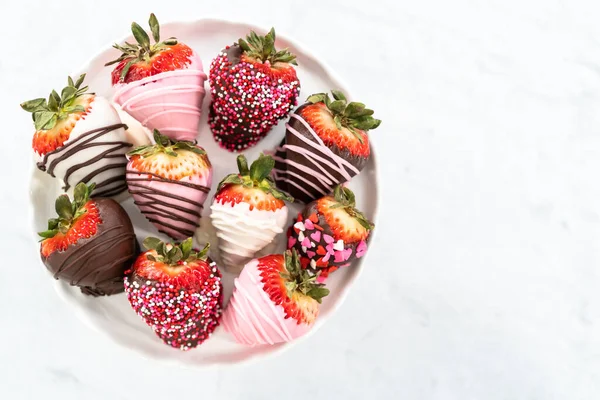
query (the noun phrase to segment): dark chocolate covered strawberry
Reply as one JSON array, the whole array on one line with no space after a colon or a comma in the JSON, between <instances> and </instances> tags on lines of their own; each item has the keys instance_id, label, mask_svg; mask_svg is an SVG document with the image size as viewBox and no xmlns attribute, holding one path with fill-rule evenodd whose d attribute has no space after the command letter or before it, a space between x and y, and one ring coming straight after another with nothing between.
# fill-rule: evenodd
<instances>
[{"instance_id":1,"label":"dark chocolate covered strawberry","mask_svg":"<svg viewBox=\"0 0 600 400\"><path fill-rule=\"evenodd\" d=\"M84 294L93 295L109 295L123 291L124 271L131 265L137 254L137 244L131 221L122 207L111 198L90 198L94 185L87 186L80 182L74 189L73 201L65 194L58 197L54 206L59 217L48 220L48 230L38 233L42 238L40 250L42 260L54 277L80 287Z\"/></svg>"},{"instance_id":2,"label":"dark chocolate covered strawberry","mask_svg":"<svg viewBox=\"0 0 600 400\"><path fill-rule=\"evenodd\" d=\"M273 29L263 37L252 31L245 39L239 39L237 43L227 47L212 61L209 76L212 98L209 119L210 126L214 136L220 146L230 151L241 151L254 145L265 136L279 120L286 117L296 104L300 86L295 69L296 57L286 49L277 51L275 47L276 32Z\"/></svg>"},{"instance_id":3,"label":"dark chocolate covered strawberry","mask_svg":"<svg viewBox=\"0 0 600 400\"><path fill-rule=\"evenodd\" d=\"M126 272L125 285L128 300L133 308L166 344L182 350L190 350L207 339L218 325L222 310L222 292L221 275L216 265L207 255L209 244L201 252L192 248L192 237L180 243L165 243L156 238L148 237L143 244L148 250L139 256L130 270Z\"/></svg>"},{"instance_id":4,"label":"dark chocolate covered strawberry","mask_svg":"<svg viewBox=\"0 0 600 400\"><path fill-rule=\"evenodd\" d=\"M367 109L364 104L356 102L348 103L344 94L336 90L332 90L333 100L325 93L315 94L309 97L305 103L292 113L286 127L286 135L281 147L276 150L274 176L278 187L293 196L296 200L306 203L330 193L336 185L347 182L364 168L370 156L369 138L367 132L378 127L381 121L372 117L373 110Z\"/></svg>"},{"instance_id":5,"label":"dark chocolate covered strawberry","mask_svg":"<svg viewBox=\"0 0 600 400\"><path fill-rule=\"evenodd\" d=\"M348 266L354 259L363 257L367 250L367 241L374 226L355 206L355 197L353 191L340 185L335 188L333 196L326 196L308 204L303 211L299 213L295 223L288 231L288 248L295 248L299 253L302 267L316 272L321 271L320 278L325 278L332 272L341 267Z\"/></svg>"}]
</instances>

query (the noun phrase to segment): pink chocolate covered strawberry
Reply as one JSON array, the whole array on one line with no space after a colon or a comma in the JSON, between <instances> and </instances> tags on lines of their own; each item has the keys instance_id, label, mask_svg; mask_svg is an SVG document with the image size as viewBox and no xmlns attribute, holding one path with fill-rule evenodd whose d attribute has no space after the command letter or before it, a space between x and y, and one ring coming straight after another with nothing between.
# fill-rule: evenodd
<instances>
[{"instance_id":1,"label":"pink chocolate covered strawberry","mask_svg":"<svg viewBox=\"0 0 600 400\"><path fill-rule=\"evenodd\" d=\"M291 341L307 333L313 326L318 315L321 299L329 294L329 290L316 282L316 276L301 268L295 251L287 251L283 254L274 254L253 260L246 265L234 284L234 292L224 313L222 323L226 331L232 335L237 342L252 346L262 344L272 344Z\"/></svg>"},{"instance_id":2,"label":"pink chocolate covered strawberry","mask_svg":"<svg viewBox=\"0 0 600 400\"><path fill-rule=\"evenodd\" d=\"M206 78L200 58L190 47L172 37L160 42L160 27L155 15L151 14L149 23L155 44L151 44L150 38L141 26L134 22L131 27L136 43L115 44L114 47L122 53L120 57L105 65L117 64L112 73L112 83L116 90L114 100L125 111L150 129L158 129L165 135L177 140L193 141L197 137L201 111L201 105L205 94L204 83Z\"/></svg>"},{"instance_id":3,"label":"pink chocolate covered strawberry","mask_svg":"<svg viewBox=\"0 0 600 400\"><path fill-rule=\"evenodd\" d=\"M320 272L320 278L325 278L332 272L341 267L348 266L354 259L363 257L367 250L367 241L374 226L355 206L355 197L352 191L339 185L335 188L333 196L326 196L308 204L302 212L298 214L296 222L288 231L288 247L299 251L302 268L311 270L313 272Z\"/></svg>"},{"instance_id":4,"label":"pink chocolate covered strawberry","mask_svg":"<svg viewBox=\"0 0 600 400\"><path fill-rule=\"evenodd\" d=\"M191 142L172 140L154 130L155 145L138 147L130 152L126 175L128 188L141 212L162 232L175 239L180 239L192 236L199 225L203 204L207 197L212 181L212 168L206 152L200 147Z\"/></svg>"},{"instance_id":5,"label":"pink chocolate covered strawberry","mask_svg":"<svg viewBox=\"0 0 600 400\"><path fill-rule=\"evenodd\" d=\"M295 106L300 89L300 85L293 65L297 65L295 56L286 49L277 51L275 47L275 32L273 28L265 37L252 32L245 39L240 39L231 46L227 46L212 62L209 75L212 98L209 119L211 129L216 140L224 148L230 151L240 151L254 145L265 136L278 121L287 116L290 110Z\"/></svg>"},{"instance_id":6,"label":"pink chocolate covered strawberry","mask_svg":"<svg viewBox=\"0 0 600 400\"><path fill-rule=\"evenodd\" d=\"M277 150L275 158L277 162L274 171L274 176L279 188L291 194L296 200L306 203L330 193L336 185L347 182L364 168L370 156L368 130L377 128L381 121L372 117L373 111L366 108L364 104L356 102L348 103L344 94L332 89L333 101L326 92L309 96L308 101L292 113L286 127L286 136L281 148Z\"/></svg>"},{"instance_id":7,"label":"pink chocolate covered strawberry","mask_svg":"<svg viewBox=\"0 0 600 400\"><path fill-rule=\"evenodd\" d=\"M130 270L126 271L125 286L127 297L132 307L167 345L183 350L189 350L197 346L207 339L218 325L222 310L222 292L221 275L215 263L207 257L209 244L201 251L192 250L192 237L178 244L165 244L156 238L148 237L143 244L148 250L139 256Z\"/></svg>"},{"instance_id":8,"label":"pink chocolate covered strawberry","mask_svg":"<svg viewBox=\"0 0 600 400\"><path fill-rule=\"evenodd\" d=\"M256 253L272 242L276 235L282 233L287 222L288 210L284 200L293 201L293 199L285 195L276 189L269 175L274 165L273 159L269 156L262 155L248 168L246 157L240 154L237 158L239 173L226 176L219 185L214 201L211 207L211 218L219 239L219 246L221 258L225 266L229 271L238 272Z\"/></svg>"}]
</instances>

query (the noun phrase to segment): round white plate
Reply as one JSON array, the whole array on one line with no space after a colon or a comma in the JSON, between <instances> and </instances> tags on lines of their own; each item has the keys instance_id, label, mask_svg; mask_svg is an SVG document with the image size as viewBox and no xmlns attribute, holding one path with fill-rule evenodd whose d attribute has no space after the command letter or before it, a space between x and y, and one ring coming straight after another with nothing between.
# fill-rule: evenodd
<instances>
[{"instance_id":1,"label":"round white plate","mask_svg":"<svg viewBox=\"0 0 600 400\"><path fill-rule=\"evenodd\" d=\"M138 317L130 306L124 294L100 298L84 296L79 289L57 280L56 290L78 316L97 331L109 336L115 342L150 358L171 362L190 367L238 363L267 356L283 351L299 341L284 344L250 347L238 344L219 326L211 338L195 349L187 352L177 350L163 344L147 325ZM266 29L247 24L208 19L191 22L162 24L161 37L174 36L194 49L201 57L207 73L211 61L225 45L229 45L253 30L265 34ZM220 148L215 142L206 121L211 93L207 93L203 106L203 114L198 142L207 151L214 170L213 187L205 205L201 225L195 236L198 245L211 241L211 257L218 261L217 242L208 216L216 185L224 175L236 171L235 155ZM341 89L351 98L347 89L330 69L304 48L278 34L277 48L288 47L297 57L299 66L297 70L302 89L299 100L300 105L312 93L328 91L333 88ZM54 216L54 200L60 193L59 181L34 168L30 192L33 213L32 218L34 233L46 229L47 219ZM351 266L337 271L327 280L331 294L324 299L316 325L310 333L314 333L332 314L343 301L348 290L364 265L364 257ZM365 169L353 179L349 186L356 194L359 206L371 220L375 218L378 196L376 160L374 152ZM108 46L76 73L87 72L86 82L92 91L111 99L113 92L110 82L111 67L103 67L106 62L119 56L117 51ZM129 197L121 202L133 221L139 241L150 235L164 239L142 215ZM244 153L251 162L263 151L272 150L281 140L285 134L284 120L258 145ZM235 276L223 272L223 282L225 290L224 305L228 302ZM285 234L281 234L273 245L262 253L282 252L285 247ZM290 205L290 223L300 209L299 205ZM40 274L46 268L40 263ZM133 39L129 37L118 42Z\"/></svg>"}]
</instances>

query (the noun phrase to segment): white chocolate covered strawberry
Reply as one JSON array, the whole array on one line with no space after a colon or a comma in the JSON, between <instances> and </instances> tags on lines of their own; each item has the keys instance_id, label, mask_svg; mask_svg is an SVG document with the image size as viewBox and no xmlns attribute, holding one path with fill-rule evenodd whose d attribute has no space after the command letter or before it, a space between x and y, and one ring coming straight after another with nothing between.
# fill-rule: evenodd
<instances>
[{"instance_id":1,"label":"white chocolate covered strawberry","mask_svg":"<svg viewBox=\"0 0 600 400\"><path fill-rule=\"evenodd\" d=\"M269 156L261 155L249 168L245 156L239 155L237 159L239 174L231 174L224 178L219 185L211 209L211 218L219 239L219 246L221 258L226 268L233 272L239 272L246 262L253 258L256 253L272 242L276 235L282 233L287 220L288 212L284 200L292 201L294 200L274 188L274 184L269 176L274 164L273 159Z\"/></svg>"},{"instance_id":2,"label":"white chocolate covered strawberry","mask_svg":"<svg viewBox=\"0 0 600 400\"><path fill-rule=\"evenodd\" d=\"M81 182L90 184L95 182L94 197L105 197L117 195L126 189L125 179L126 153L133 145L126 139L125 128L118 115L107 99L87 92L88 86L81 87L86 76L83 74L75 81L69 76L67 86L59 93L53 90L48 99L40 98L24 102L20 106L26 111L31 112L36 130L32 142L32 147L35 153L38 169L62 180L65 192Z\"/></svg>"}]
</instances>

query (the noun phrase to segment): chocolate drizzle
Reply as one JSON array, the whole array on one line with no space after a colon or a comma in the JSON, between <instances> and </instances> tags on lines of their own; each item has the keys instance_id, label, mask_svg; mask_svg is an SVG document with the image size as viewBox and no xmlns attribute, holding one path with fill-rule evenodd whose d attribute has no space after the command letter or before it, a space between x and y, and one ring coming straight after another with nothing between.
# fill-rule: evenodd
<instances>
[{"instance_id":1,"label":"chocolate drizzle","mask_svg":"<svg viewBox=\"0 0 600 400\"><path fill-rule=\"evenodd\" d=\"M306 203L331 193L334 187L349 180L364 168L368 158L352 155L348 149L341 149L334 145L326 146L316 133L302 117L301 112L306 105L305 103L290 115L290 119L286 126L286 136L280 147L275 150L274 158L276 162L273 175L278 188L288 193L300 202Z\"/></svg>"},{"instance_id":2,"label":"chocolate drizzle","mask_svg":"<svg viewBox=\"0 0 600 400\"><path fill-rule=\"evenodd\" d=\"M116 141L104 142L96 140L114 130L128 127L124 124L120 123L95 129L82 133L79 137L59 148L45 154L42 160L37 163L37 168L55 177L54 171L61 162L65 162L72 156L83 150L103 146L110 147L81 163L74 164L67 168L62 179L66 185L62 188L66 191L74 184L81 182L87 183L96 182L96 187L93 193L93 197L104 197L116 195L125 190L126 186L124 173L116 172L116 175L108 177L101 181L94 181L95 177L104 172L113 169L124 169L127 163L125 155L128 148L132 147L132 144L122 141ZM101 166L79 179L74 179L74 175L80 170L107 159L115 159L114 163ZM72 180L77 180L77 182L69 182Z\"/></svg>"},{"instance_id":3,"label":"chocolate drizzle","mask_svg":"<svg viewBox=\"0 0 600 400\"><path fill-rule=\"evenodd\" d=\"M139 249L130 219L120 205L112 199L105 198L93 199L98 209L102 222L98 226L96 234L89 238L84 238L71 245L64 251L57 251L42 259L55 278L64 280L75 286L80 286L83 293L96 296L118 293L124 291L123 282L124 272L137 255Z\"/></svg>"},{"instance_id":4,"label":"chocolate drizzle","mask_svg":"<svg viewBox=\"0 0 600 400\"><path fill-rule=\"evenodd\" d=\"M143 183L154 181L182 186L205 193L210 191L209 187L197 184L165 178L157 174L149 172L140 173L139 171L127 169L126 173L129 193L134 196L134 203L138 206L149 222L155 224L160 232L168 235L176 239L193 236L197 227L198 229L203 206L203 202L152 187ZM194 229L189 229L183 226L166 222L169 220L182 222L185 225L193 226ZM190 208L169 201L166 199L183 202L189 204ZM177 233L179 237L174 237L173 234L161 228L167 228ZM158 198L163 196L165 199Z\"/></svg>"}]
</instances>

